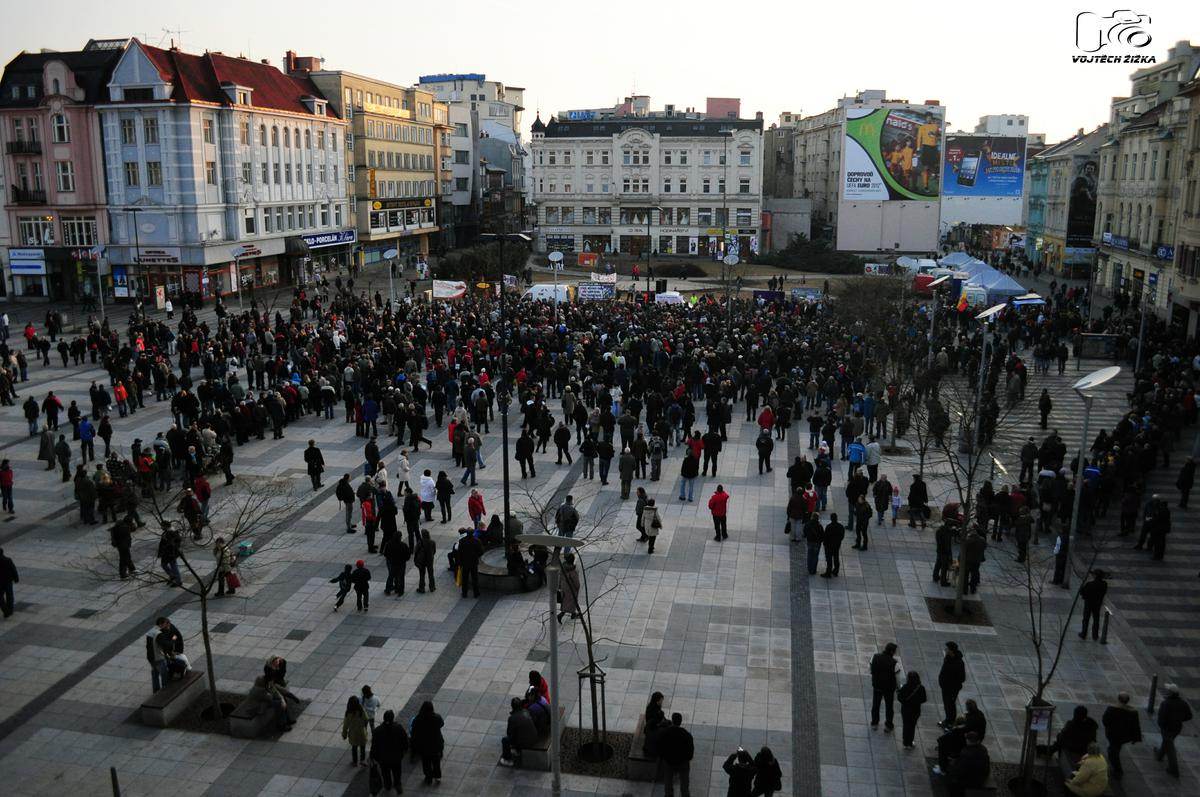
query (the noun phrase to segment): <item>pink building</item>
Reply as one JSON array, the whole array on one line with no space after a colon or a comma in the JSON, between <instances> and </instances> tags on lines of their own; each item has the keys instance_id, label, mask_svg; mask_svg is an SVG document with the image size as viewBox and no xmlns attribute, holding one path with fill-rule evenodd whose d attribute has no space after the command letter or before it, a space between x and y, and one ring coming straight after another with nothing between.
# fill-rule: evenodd
<instances>
[{"instance_id":1,"label":"pink building","mask_svg":"<svg viewBox=\"0 0 1200 797\"><path fill-rule=\"evenodd\" d=\"M113 69L128 40L91 40L81 51L21 53L6 65L0 84L0 143L5 161L4 211L8 218L11 240L8 255L12 296L74 301L96 296L95 257L108 239L105 180L100 121L95 105L107 101L107 86Z\"/></svg>"}]
</instances>

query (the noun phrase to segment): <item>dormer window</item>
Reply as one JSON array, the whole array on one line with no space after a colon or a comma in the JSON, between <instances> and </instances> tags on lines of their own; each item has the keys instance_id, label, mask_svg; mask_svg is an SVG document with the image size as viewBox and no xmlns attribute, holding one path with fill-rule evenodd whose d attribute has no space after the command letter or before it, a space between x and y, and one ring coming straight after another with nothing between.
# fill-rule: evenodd
<instances>
[{"instance_id":1,"label":"dormer window","mask_svg":"<svg viewBox=\"0 0 1200 797\"><path fill-rule=\"evenodd\" d=\"M237 104L242 105L250 105L250 92L243 90L239 90L237 93Z\"/></svg>"},{"instance_id":2,"label":"dormer window","mask_svg":"<svg viewBox=\"0 0 1200 797\"><path fill-rule=\"evenodd\" d=\"M309 95L301 97L301 101L312 114L322 116L326 115L326 103L323 99ZM369 93L367 102L371 102Z\"/></svg>"}]
</instances>

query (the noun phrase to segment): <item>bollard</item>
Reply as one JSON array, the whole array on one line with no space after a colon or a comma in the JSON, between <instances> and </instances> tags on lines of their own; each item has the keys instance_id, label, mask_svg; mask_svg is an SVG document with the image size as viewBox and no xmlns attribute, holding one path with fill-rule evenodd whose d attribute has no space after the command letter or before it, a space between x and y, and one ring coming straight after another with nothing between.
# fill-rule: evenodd
<instances>
[{"instance_id":1,"label":"bollard","mask_svg":"<svg viewBox=\"0 0 1200 797\"><path fill-rule=\"evenodd\" d=\"M1107 644L1108 638L1109 625L1112 617L1112 611L1106 607L1104 615L1103 624L1100 640L1100 644Z\"/></svg>"},{"instance_id":2,"label":"bollard","mask_svg":"<svg viewBox=\"0 0 1200 797\"><path fill-rule=\"evenodd\" d=\"M1154 674L1152 679L1147 709L1148 713L1152 716L1154 715L1158 684L1158 674Z\"/></svg>"}]
</instances>

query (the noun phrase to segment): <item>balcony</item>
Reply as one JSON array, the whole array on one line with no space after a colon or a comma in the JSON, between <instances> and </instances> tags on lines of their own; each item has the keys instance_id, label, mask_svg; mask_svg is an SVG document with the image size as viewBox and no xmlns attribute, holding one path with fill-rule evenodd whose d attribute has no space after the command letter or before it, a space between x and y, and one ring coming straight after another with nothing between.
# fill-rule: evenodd
<instances>
[{"instance_id":1,"label":"balcony","mask_svg":"<svg viewBox=\"0 0 1200 797\"><path fill-rule=\"evenodd\" d=\"M6 153L10 155L36 155L42 153L41 141L32 141L18 140L6 142Z\"/></svg>"},{"instance_id":2,"label":"balcony","mask_svg":"<svg viewBox=\"0 0 1200 797\"><path fill-rule=\"evenodd\" d=\"M14 186L12 188L12 202L16 205L46 205L47 197L45 190L34 190L24 189Z\"/></svg>"}]
</instances>

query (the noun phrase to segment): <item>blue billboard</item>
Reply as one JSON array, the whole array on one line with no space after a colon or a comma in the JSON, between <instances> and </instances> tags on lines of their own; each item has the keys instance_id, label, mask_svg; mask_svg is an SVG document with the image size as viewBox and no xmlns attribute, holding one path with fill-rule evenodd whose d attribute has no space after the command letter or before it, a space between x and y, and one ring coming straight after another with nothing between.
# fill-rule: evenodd
<instances>
[{"instance_id":1,"label":"blue billboard","mask_svg":"<svg viewBox=\"0 0 1200 797\"><path fill-rule=\"evenodd\" d=\"M1020 197L1023 190L1026 140L1022 137L988 136L962 136L948 135L946 138L942 196L996 197Z\"/></svg>"}]
</instances>

